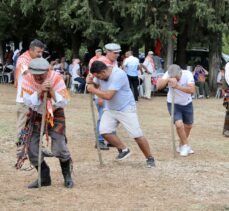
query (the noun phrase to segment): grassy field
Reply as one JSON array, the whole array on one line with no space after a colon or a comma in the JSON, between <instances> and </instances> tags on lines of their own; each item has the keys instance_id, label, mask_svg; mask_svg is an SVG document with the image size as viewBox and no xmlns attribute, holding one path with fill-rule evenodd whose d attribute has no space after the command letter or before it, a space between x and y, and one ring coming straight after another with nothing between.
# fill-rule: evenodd
<instances>
[{"instance_id":1,"label":"grassy field","mask_svg":"<svg viewBox=\"0 0 229 211\"><path fill-rule=\"evenodd\" d=\"M0 154L1 158L0 167L0 207L0 211L17 210L48 210L63 211L86 210L123 210L140 211L144 210L179 211L199 210L210 211L224 211L229 210L229 139L222 136L222 130L225 111L222 105L222 100L212 98L205 100L194 100L195 123L191 132L190 141L195 154L184 158L177 156L174 160L173 156L170 129L170 120L167 110L165 97L154 97L149 101L141 99L137 106L142 129L149 142L156 160L156 168L152 169L145 168L145 159L134 141L130 139L122 127L118 127L118 136L130 147L132 154L129 158L121 162L113 161L118 152L113 148L102 152L103 159L105 166L99 167L97 152L94 147L95 142L90 107L90 96L76 94L72 96L71 102L66 109L67 133L70 149L74 163L74 175L75 187L70 190L63 187L63 180L58 160L54 158L45 159L51 168L52 186L43 188L39 190L27 190L27 185L37 177L36 171L22 171L14 169L16 148L14 144L16 127L15 89L10 85L0 85Z\"/></svg>"}]
</instances>

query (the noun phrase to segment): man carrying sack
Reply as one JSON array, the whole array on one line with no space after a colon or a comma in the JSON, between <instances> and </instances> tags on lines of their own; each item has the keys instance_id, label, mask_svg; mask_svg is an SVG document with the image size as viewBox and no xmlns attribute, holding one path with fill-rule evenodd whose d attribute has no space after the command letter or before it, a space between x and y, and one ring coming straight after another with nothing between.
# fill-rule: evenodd
<instances>
[{"instance_id":1,"label":"man carrying sack","mask_svg":"<svg viewBox=\"0 0 229 211\"><path fill-rule=\"evenodd\" d=\"M70 153L67 147L65 132L65 117L63 108L67 105L69 98L65 84L61 76L57 73L55 71L49 70L49 63L44 58L37 58L30 61L29 66L29 72L24 77L22 84L23 96L24 102L30 109L26 126L24 130L25 136L20 139L20 144L24 146L19 154L16 167L20 168L27 153L30 161L34 167L38 170L38 163L39 143L41 126L42 114L43 113L44 93L47 92L46 114L44 132L46 137L50 136L52 140L51 148L52 154L60 160L60 164L64 178L64 186L68 188L73 188L73 182L71 176L71 169L72 163ZM41 156L41 186L51 186L50 170L44 159L43 153ZM38 188L38 179L28 186L28 188Z\"/></svg>"}]
</instances>

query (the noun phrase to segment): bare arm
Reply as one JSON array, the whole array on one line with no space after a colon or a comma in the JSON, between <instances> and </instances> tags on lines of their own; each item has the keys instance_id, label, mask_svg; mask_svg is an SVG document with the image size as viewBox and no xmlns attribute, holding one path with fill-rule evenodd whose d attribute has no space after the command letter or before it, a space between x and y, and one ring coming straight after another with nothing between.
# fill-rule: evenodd
<instances>
[{"instance_id":1,"label":"bare arm","mask_svg":"<svg viewBox=\"0 0 229 211\"><path fill-rule=\"evenodd\" d=\"M160 90L166 87L168 83L169 79L159 79L157 82L156 86L158 90Z\"/></svg>"},{"instance_id":2,"label":"bare arm","mask_svg":"<svg viewBox=\"0 0 229 211\"><path fill-rule=\"evenodd\" d=\"M89 92L96 95L100 98L107 100L111 100L116 93L116 92L117 91L113 90L104 91L97 88L92 84L88 84L87 88Z\"/></svg>"}]
</instances>

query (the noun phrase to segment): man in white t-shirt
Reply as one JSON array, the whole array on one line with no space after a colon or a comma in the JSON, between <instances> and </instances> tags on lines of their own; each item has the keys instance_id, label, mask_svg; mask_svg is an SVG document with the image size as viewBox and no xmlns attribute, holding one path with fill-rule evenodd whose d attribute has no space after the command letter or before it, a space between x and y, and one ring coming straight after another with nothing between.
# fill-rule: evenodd
<instances>
[{"instance_id":1,"label":"man in white t-shirt","mask_svg":"<svg viewBox=\"0 0 229 211\"><path fill-rule=\"evenodd\" d=\"M195 84L193 76L191 72L186 70L183 70L177 65L174 64L169 66L168 70L161 79L158 80L157 85L157 89L162 89L168 85L169 89L167 96L167 103L169 112L171 115L172 92L174 91L175 95L174 100L174 122L176 127L177 133L180 139L180 143L178 149L177 147L177 152L179 152L181 156L186 156L190 154L194 153L188 143L188 138L192 127L193 121L193 109L191 93L192 95L195 91Z\"/></svg>"},{"instance_id":2,"label":"man in white t-shirt","mask_svg":"<svg viewBox=\"0 0 229 211\"><path fill-rule=\"evenodd\" d=\"M98 96L106 101L106 106L103 113L101 120L99 129L100 133L106 140L117 148L119 152L118 157L117 155L116 160L122 160L126 158L130 155L130 151L120 139L112 132L117 130L116 129L119 123L123 125L128 132L131 137L134 138L147 160L147 167L151 168L155 166L155 162L150 150L149 144L147 140L143 135L138 119L136 109L136 105L131 89L130 89L127 76L125 72L117 67L108 66L104 63L100 61L95 61L92 65L90 71L92 75L87 76L88 91Z\"/></svg>"}]
</instances>

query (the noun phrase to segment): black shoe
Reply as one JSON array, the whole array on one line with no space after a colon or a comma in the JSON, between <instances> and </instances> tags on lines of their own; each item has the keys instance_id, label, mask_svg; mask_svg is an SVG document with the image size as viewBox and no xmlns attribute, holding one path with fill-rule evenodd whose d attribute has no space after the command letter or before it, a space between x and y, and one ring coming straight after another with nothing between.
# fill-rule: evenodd
<instances>
[{"instance_id":1,"label":"black shoe","mask_svg":"<svg viewBox=\"0 0 229 211\"><path fill-rule=\"evenodd\" d=\"M128 149L125 151L123 151L119 150L119 153L117 157L116 156L116 160L119 160L120 161L125 159L131 155L130 150Z\"/></svg>"},{"instance_id":2,"label":"black shoe","mask_svg":"<svg viewBox=\"0 0 229 211\"><path fill-rule=\"evenodd\" d=\"M155 167L155 161L153 157L149 157L146 161L147 167L150 168Z\"/></svg>"},{"instance_id":3,"label":"black shoe","mask_svg":"<svg viewBox=\"0 0 229 211\"><path fill-rule=\"evenodd\" d=\"M45 161L44 160L41 164L41 186L50 186L51 184L50 170L48 165L47 165ZM38 188L38 180L37 180L33 182L27 187L30 188ZM35 167L38 171L38 166L36 166Z\"/></svg>"},{"instance_id":4,"label":"black shoe","mask_svg":"<svg viewBox=\"0 0 229 211\"><path fill-rule=\"evenodd\" d=\"M62 171L62 172L64 179L64 184L66 188L72 188L74 184L72 178L71 179L71 174L72 168L71 170L72 164L72 160L70 159L64 162L59 161L61 162L60 163Z\"/></svg>"},{"instance_id":5,"label":"black shoe","mask_svg":"<svg viewBox=\"0 0 229 211\"><path fill-rule=\"evenodd\" d=\"M51 179L46 179L45 181L41 179L41 186L51 186ZM38 188L39 187L38 184L38 180L35 180L35 181L28 185L29 190L30 189L34 188Z\"/></svg>"},{"instance_id":6,"label":"black shoe","mask_svg":"<svg viewBox=\"0 0 229 211\"><path fill-rule=\"evenodd\" d=\"M116 147L110 143L108 143L107 146L110 147Z\"/></svg>"},{"instance_id":7,"label":"black shoe","mask_svg":"<svg viewBox=\"0 0 229 211\"><path fill-rule=\"evenodd\" d=\"M99 146L100 150L109 150L109 147L103 142L105 141L99 141ZM95 148L97 148L97 144L96 143Z\"/></svg>"}]
</instances>

